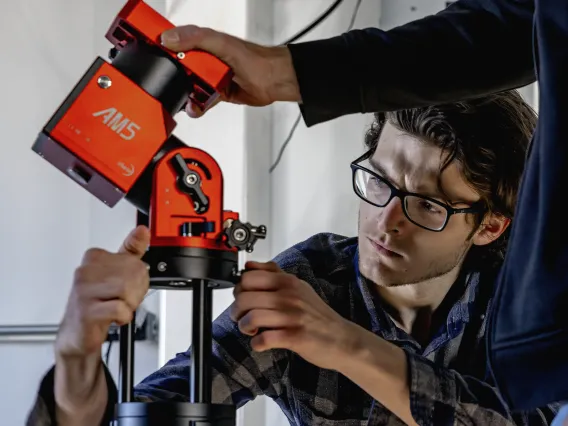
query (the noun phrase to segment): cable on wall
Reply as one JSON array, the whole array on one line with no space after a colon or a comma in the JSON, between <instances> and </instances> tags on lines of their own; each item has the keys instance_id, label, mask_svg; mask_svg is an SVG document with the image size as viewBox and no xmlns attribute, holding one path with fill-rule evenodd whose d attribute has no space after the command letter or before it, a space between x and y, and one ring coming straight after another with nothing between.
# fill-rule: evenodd
<instances>
[{"instance_id":1,"label":"cable on wall","mask_svg":"<svg viewBox=\"0 0 568 426\"><path fill-rule=\"evenodd\" d=\"M269 173L272 173L279 163L285 150L290 142L301 120L302 115L303 114L299 113L286 138L280 149L277 157L275 161L269 169ZM348 26L347 31L352 29L359 11L362 0L358 0L354 8L349 25ZM337 6L340 1L336 1L332 6ZM319 21L320 24L329 14ZM305 31L303 35L308 34ZM292 41L288 41L286 44L290 43ZM294 39L293 36L290 40ZM322 16L326 15L324 13ZM301 34L301 32L297 34Z\"/></svg>"}]
</instances>

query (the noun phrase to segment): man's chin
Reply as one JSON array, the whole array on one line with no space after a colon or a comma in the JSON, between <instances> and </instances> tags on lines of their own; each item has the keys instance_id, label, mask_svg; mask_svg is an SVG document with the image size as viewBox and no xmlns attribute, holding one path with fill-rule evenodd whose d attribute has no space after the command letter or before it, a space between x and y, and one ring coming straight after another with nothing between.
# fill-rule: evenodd
<instances>
[{"instance_id":1,"label":"man's chin","mask_svg":"<svg viewBox=\"0 0 568 426\"><path fill-rule=\"evenodd\" d=\"M400 282L404 282L404 279L407 274L405 270L397 269L392 265L378 259L373 259L372 263L368 260L360 263L360 271L363 276L378 285L387 287L395 285Z\"/></svg>"}]
</instances>

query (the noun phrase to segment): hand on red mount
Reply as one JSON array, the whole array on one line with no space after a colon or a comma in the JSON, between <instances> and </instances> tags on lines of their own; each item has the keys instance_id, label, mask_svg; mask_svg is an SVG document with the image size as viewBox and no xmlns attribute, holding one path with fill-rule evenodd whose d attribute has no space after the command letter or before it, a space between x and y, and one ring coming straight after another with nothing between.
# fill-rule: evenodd
<instances>
[{"instance_id":1,"label":"hand on red mount","mask_svg":"<svg viewBox=\"0 0 568 426\"><path fill-rule=\"evenodd\" d=\"M260 351L277 348L293 351L309 362L322 368L339 370L338 363L344 358L339 355L348 352L349 338L353 324L342 317L324 302L309 284L293 275L284 272L273 262L266 263L248 262L246 266L247 271L243 275L241 281L234 290L235 300L231 307L231 318L237 322L241 333L252 336L251 343L253 350Z\"/></svg>"},{"instance_id":2,"label":"hand on red mount","mask_svg":"<svg viewBox=\"0 0 568 426\"><path fill-rule=\"evenodd\" d=\"M211 53L227 64L232 70L234 74L233 80L227 92L221 94L221 100L225 102L255 106L265 106L277 101L288 101L297 102L301 101L297 78L288 47L282 46L268 47L246 41L222 32L207 28L191 25L186 25L173 28L164 32L162 36L162 44L167 48L176 52L186 52L194 49L198 49ZM207 111L201 111L197 106L189 104L186 111L190 116L195 118L202 115Z\"/></svg>"}]
</instances>

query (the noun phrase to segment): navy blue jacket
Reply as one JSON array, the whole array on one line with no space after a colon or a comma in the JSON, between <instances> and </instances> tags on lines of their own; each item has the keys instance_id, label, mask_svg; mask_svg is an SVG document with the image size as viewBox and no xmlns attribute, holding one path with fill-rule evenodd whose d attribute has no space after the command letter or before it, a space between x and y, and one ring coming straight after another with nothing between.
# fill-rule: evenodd
<instances>
[{"instance_id":1,"label":"navy blue jacket","mask_svg":"<svg viewBox=\"0 0 568 426\"><path fill-rule=\"evenodd\" d=\"M507 256L496 284L495 303L490 323L488 348L491 368L504 398L514 409L531 409L555 401L568 400L568 226L563 222L565 185L568 180L568 140L563 140L563 121L568 122L568 0L461 0L439 13L388 31L373 29L357 30L329 39L295 44L290 46L303 100L301 107L306 124L311 126L344 115L398 109L454 101L519 87L538 80L540 91L539 120L521 190Z\"/></svg>"}]
</instances>

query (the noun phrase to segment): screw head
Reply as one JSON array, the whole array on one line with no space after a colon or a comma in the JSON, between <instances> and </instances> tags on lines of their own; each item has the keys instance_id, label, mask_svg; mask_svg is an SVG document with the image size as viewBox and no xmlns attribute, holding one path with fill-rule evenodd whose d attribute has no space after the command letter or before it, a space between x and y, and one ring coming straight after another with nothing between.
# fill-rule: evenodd
<instances>
[{"instance_id":1,"label":"screw head","mask_svg":"<svg viewBox=\"0 0 568 426\"><path fill-rule=\"evenodd\" d=\"M177 55L178 58L182 60L185 58L185 53L183 52L179 52Z\"/></svg>"},{"instance_id":2,"label":"screw head","mask_svg":"<svg viewBox=\"0 0 568 426\"><path fill-rule=\"evenodd\" d=\"M167 266L168 265L164 262L159 262L161 263L158 263L157 267L158 271L163 272L166 270Z\"/></svg>"},{"instance_id":3,"label":"screw head","mask_svg":"<svg viewBox=\"0 0 568 426\"><path fill-rule=\"evenodd\" d=\"M185 179L187 184L191 185L195 184L197 181L197 177L196 175L192 173L193 174L188 174Z\"/></svg>"},{"instance_id":4,"label":"screw head","mask_svg":"<svg viewBox=\"0 0 568 426\"><path fill-rule=\"evenodd\" d=\"M112 81L109 76L104 75L100 77L99 77L97 82L100 88L107 89L112 86Z\"/></svg>"},{"instance_id":5,"label":"screw head","mask_svg":"<svg viewBox=\"0 0 568 426\"><path fill-rule=\"evenodd\" d=\"M247 235L247 233L244 229L240 228L239 228L234 231L233 235L235 239L236 240L240 242L245 240Z\"/></svg>"}]
</instances>

